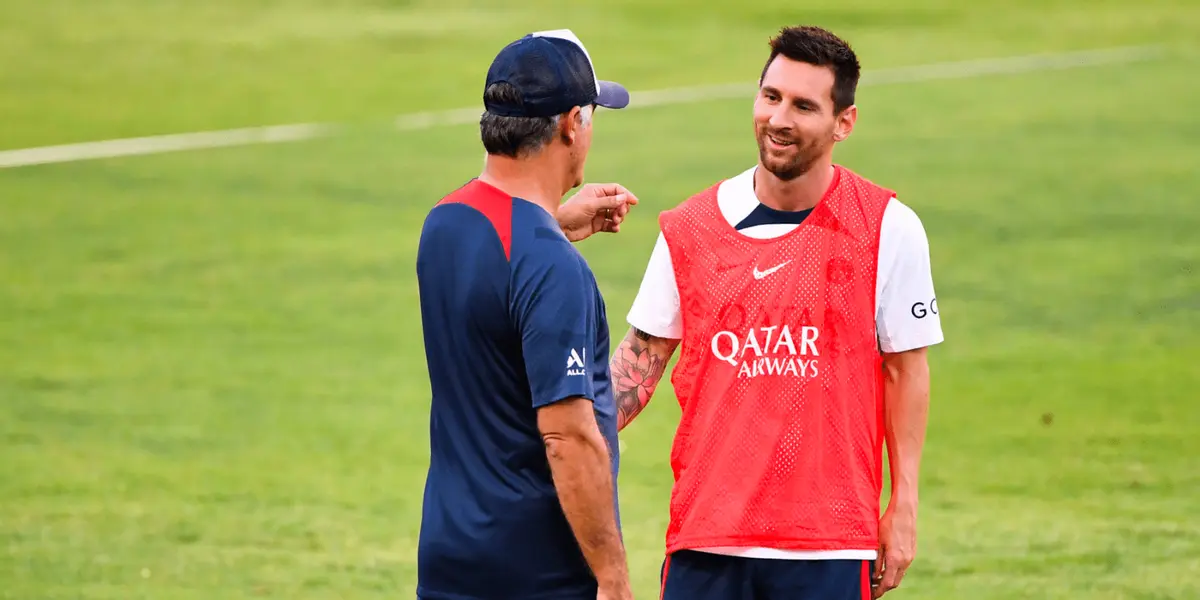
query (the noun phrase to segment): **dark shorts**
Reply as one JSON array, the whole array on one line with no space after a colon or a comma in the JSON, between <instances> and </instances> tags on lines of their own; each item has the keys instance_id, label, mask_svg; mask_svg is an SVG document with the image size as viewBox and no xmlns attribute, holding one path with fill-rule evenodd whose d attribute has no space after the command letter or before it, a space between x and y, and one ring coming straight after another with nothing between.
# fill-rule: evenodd
<instances>
[{"instance_id":1,"label":"dark shorts","mask_svg":"<svg viewBox=\"0 0 1200 600\"><path fill-rule=\"evenodd\" d=\"M869 600L871 596L869 581L873 573L873 561L859 560L793 560L744 558L689 551L679 551L669 556L664 562L662 573L662 600Z\"/></svg>"}]
</instances>

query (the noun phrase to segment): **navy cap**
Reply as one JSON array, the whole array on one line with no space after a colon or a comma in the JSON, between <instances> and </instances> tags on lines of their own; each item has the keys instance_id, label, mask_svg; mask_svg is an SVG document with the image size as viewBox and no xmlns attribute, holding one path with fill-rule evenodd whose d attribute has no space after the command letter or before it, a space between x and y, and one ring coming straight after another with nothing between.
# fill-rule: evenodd
<instances>
[{"instance_id":1,"label":"navy cap","mask_svg":"<svg viewBox=\"0 0 1200 600\"><path fill-rule=\"evenodd\" d=\"M529 117L546 117L569 112L573 107L594 104L613 109L625 108L629 102L629 93L621 84L597 79L592 61L581 41L568 29L531 33L511 43L501 50L488 70L485 88L495 83L506 82L514 86L521 96L521 103L485 103L486 112L500 116Z\"/></svg>"}]
</instances>

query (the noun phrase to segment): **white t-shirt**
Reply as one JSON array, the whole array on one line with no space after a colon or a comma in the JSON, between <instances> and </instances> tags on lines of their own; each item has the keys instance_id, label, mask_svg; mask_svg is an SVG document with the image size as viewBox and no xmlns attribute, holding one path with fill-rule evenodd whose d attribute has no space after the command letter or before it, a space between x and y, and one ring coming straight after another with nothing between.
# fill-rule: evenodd
<instances>
[{"instance_id":1,"label":"white t-shirt","mask_svg":"<svg viewBox=\"0 0 1200 600\"><path fill-rule=\"evenodd\" d=\"M888 204L882 217L876 288L876 330L882 352L895 353L938 344L944 340L931 272L928 240L921 221L912 209L894 198ZM627 318L630 325L656 337L679 339L683 338L679 294L669 251L664 237L660 234L653 250L639 290ZM754 191L753 178L757 166L721 183L717 192L717 201L722 214L730 224L749 237L767 239L781 236L795 229L806 213L792 213L774 210L760 203ZM753 558L874 560L878 553L873 549L838 551L788 551L766 548L707 548L696 550Z\"/></svg>"}]
</instances>

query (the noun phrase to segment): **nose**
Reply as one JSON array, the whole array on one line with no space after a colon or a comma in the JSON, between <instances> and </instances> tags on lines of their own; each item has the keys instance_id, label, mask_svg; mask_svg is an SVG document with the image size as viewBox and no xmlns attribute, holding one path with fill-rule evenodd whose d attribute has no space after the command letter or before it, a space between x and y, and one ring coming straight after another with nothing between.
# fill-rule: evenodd
<instances>
[{"instance_id":1,"label":"nose","mask_svg":"<svg viewBox=\"0 0 1200 600\"><path fill-rule=\"evenodd\" d=\"M771 111L768 123L773 129L783 129L788 128L790 121L787 106L780 104L782 105L775 106Z\"/></svg>"}]
</instances>

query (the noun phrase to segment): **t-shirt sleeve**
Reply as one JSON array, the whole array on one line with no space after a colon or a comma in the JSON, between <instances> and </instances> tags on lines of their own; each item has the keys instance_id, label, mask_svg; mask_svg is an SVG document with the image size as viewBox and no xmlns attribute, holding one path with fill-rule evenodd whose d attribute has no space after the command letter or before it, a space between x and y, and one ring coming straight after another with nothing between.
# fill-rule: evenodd
<instances>
[{"instance_id":1,"label":"t-shirt sleeve","mask_svg":"<svg viewBox=\"0 0 1200 600\"><path fill-rule=\"evenodd\" d=\"M627 316L627 320L631 326L657 337L669 339L682 339L682 327L679 294L669 250L664 236L660 233L651 255L638 292Z\"/></svg>"},{"instance_id":2,"label":"t-shirt sleeve","mask_svg":"<svg viewBox=\"0 0 1200 600\"><path fill-rule=\"evenodd\" d=\"M926 232L917 214L909 207L894 198L885 210L881 226L877 288L877 331L881 350L886 353L897 353L941 343L944 339L931 270L930 251Z\"/></svg>"},{"instance_id":3,"label":"t-shirt sleeve","mask_svg":"<svg viewBox=\"0 0 1200 600\"><path fill-rule=\"evenodd\" d=\"M573 397L583 397L594 401L591 354L596 345L595 282L564 239L564 248L547 247L525 256L514 277L512 308L521 338L521 344L534 407L540 407Z\"/></svg>"}]
</instances>

